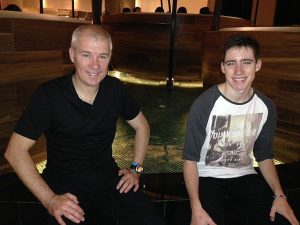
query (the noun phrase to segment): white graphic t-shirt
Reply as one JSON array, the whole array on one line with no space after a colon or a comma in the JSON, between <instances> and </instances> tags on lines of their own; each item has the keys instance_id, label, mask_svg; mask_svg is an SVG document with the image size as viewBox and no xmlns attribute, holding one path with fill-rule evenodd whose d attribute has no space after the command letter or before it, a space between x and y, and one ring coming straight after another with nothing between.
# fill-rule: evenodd
<instances>
[{"instance_id":1,"label":"white graphic t-shirt","mask_svg":"<svg viewBox=\"0 0 300 225\"><path fill-rule=\"evenodd\" d=\"M275 132L277 115L275 107L269 99L256 90L251 98L246 103L236 103L229 100L221 94L217 86L215 86L205 92L197 98L192 107L189 116L186 133L183 158L192 161L197 161L199 176L207 177L230 178L256 173L253 167L254 155L257 161L261 161L265 159L273 158L272 149L272 140Z\"/></svg>"}]
</instances>

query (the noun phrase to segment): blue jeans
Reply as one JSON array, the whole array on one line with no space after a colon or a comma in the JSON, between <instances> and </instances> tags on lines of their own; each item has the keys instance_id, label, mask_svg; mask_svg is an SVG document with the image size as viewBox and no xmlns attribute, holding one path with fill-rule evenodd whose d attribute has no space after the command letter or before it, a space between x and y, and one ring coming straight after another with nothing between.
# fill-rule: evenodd
<instances>
[{"instance_id":1,"label":"blue jeans","mask_svg":"<svg viewBox=\"0 0 300 225\"><path fill-rule=\"evenodd\" d=\"M228 178L224 179L220 178L204 177L199 177L199 188L200 198L202 206L211 217L217 225L229 225L233 224L248 225L266 225L271 224L273 225L290 224L283 216L276 214L275 222L271 222L269 215L273 200L273 193L261 175L257 174L252 174L236 178ZM228 216L229 213L232 216Z\"/></svg>"}]
</instances>

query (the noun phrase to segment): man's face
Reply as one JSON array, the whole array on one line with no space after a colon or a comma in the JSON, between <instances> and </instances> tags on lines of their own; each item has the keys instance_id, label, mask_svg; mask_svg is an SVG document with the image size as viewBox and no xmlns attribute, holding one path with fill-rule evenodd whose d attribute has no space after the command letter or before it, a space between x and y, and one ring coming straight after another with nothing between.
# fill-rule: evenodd
<instances>
[{"instance_id":1,"label":"man's face","mask_svg":"<svg viewBox=\"0 0 300 225\"><path fill-rule=\"evenodd\" d=\"M107 73L110 60L111 56L111 52L110 47L108 41L90 33L84 32L86 33L81 34L80 38L76 41L75 47L72 47L69 49L70 57L75 66L76 70L76 74L78 81L85 85L98 87L99 83L103 80Z\"/></svg>"},{"instance_id":2,"label":"man's face","mask_svg":"<svg viewBox=\"0 0 300 225\"><path fill-rule=\"evenodd\" d=\"M224 74L226 78L226 82L229 86L234 92L239 93L248 92L251 88L252 83L255 77L255 73L260 70L261 66L261 59L256 62L253 50L250 48L241 47L241 48L238 47L230 49L226 51L224 62L221 63L221 69Z\"/></svg>"}]
</instances>

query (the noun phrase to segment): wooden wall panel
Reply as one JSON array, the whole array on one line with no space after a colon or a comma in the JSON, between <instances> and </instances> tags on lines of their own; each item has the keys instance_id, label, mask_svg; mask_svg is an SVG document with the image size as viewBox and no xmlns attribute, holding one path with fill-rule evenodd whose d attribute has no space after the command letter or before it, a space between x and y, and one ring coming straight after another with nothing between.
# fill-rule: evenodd
<instances>
[{"instance_id":1,"label":"wooden wall panel","mask_svg":"<svg viewBox=\"0 0 300 225\"><path fill-rule=\"evenodd\" d=\"M114 46L112 59L112 63L115 69L122 72L131 73L136 76L154 79L165 80L168 74L169 62L169 57L171 24L171 14L143 13L130 13L126 14L122 14L104 15L102 21L105 26L109 27L112 37ZM212 15L183 14L177 16L177 22L175 39L174 60L174 74L175 80L189 79L201 81L201 46L202 32L210 30L212 21ZM222 16L220 20L221 27L250 26L250 21L231 17L226 17Z\"/></svg>"},{"instance_id":2,"label":"wooden wall panel","mask_svg":"<svg viewBox=\"0 0 300 225\"><path fill-rule=\"evenodd\" d=\"M15 87L14 83L9 83L1 84L0 82L0 116L3 116L8 115L14 112L15 105L15 101L16 97Z\"/></svg>"},{"instance_id":3,"label":"wooden wall panel","mask_svg":"<svg viewBox=\"0 0 300 225\"><path fill-rule=\"evenodd\" d=\"M12 33L12 20L9 18L1 18L0 21L0 33Z\"/></svg>"},{"instance_id":4,"label":"wooden wall panel","mask_svg":"<svg viewBox=\"0 0 300 225\"><path fill-rule=\"evenodd\" d=\"M72 71L73 67L73 65L64 65L56 63L42 62L44 63L38 62L40 63L32 63L28 64L26 63L22 63L14 64L14 65L10 67L6 65L1 65L0 63L0 69L1 73L0 82L11 82L17 79L17 80L21 81L24 80L39 79L43 78L48 79L63 75L67 71ZM11 76L13 72L14 76Z\"/></svg>"},{"instance_id":5,"label":"wooden wall panel","mask_svg":"<svg viewBox=\"0 0 300 225\"><path fill-rule=\"evenodd\" d=\"M13 51L14 49L13 35L10 33L0 33L0 51Z\"/></svg>"},{"instance_id":6,"label":"wooden wall panel","mask_svg":"<svg viewBox=\"0 0 300 225\"><path fill-rule=\"evenodd\" d=\"M68 49L70 45L71 37L73 31L76 27L80 25L79 23L74 23L55 21L30 20L18 19L14 19L12 23L14 35L15 45L15 51L31 51L54 50L63 50Z\"/></svg>"},{"instance_id":7,"label":"wooden wall panel","mask_svg":"<svg viewBox=\"0 0 300 225\"><path fill-rule=\"evenodd\" d=\"M57 51L22 51L15 52L17 51L12 52L0 51L0 57L1 59L0 64L10 64L21 63L42 62L50 62L48 61L62 63L66 60L63 59L66 57L61 50L57 50Z\"/></svg>"}]
</instances>

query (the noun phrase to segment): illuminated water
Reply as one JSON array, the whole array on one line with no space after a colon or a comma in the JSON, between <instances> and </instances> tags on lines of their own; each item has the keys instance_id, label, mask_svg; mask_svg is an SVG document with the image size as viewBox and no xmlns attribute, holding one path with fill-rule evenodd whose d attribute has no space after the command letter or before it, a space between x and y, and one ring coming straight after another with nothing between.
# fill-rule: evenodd
<instances>
[{"instance_id":1,"label":"illuminated water","mask_svg":"<svg viewBox=\"0 0 300 225\"><path fill-rule=\"evenodd\" d=\"M141 108L149 123L151 132L149 147L145 160L144 165L146 173L173 172L182 172L182 158L181 160L186 121L188 112L193 101L201 93L201 88L188 89L184 88L175 88L171 91L169 91L164 87L139 86L130 84L128 86L134 99L140 104ZM126 123L119 119L117 132L114 144L113 145L113 154L116 160L121 167L128 167L133 157L132 148L133 150L134 133Z\"/></svg>"}]
</instances>

